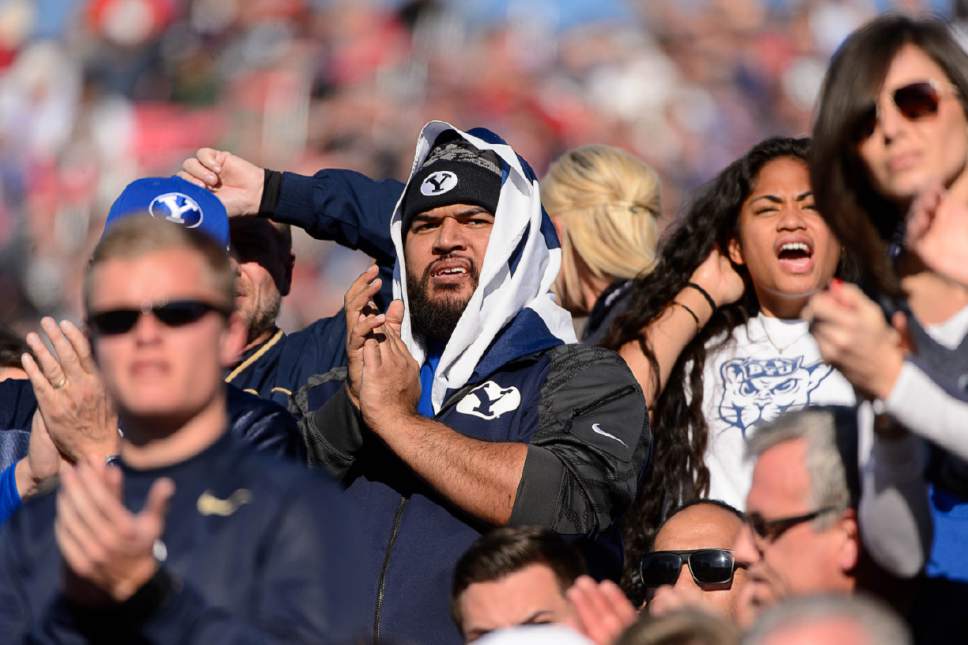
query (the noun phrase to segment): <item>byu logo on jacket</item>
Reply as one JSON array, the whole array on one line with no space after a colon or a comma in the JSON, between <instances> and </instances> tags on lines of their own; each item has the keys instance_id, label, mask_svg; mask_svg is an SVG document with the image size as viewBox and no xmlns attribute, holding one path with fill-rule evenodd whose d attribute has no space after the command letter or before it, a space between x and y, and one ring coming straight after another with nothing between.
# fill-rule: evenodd
<instances>
[{"instance_id":1,"label":"byu logo on jacket","mask_svg":"<svg viewBox=\"0 0 968 645\"><path fill-rule=\"evenodd\" d=\"M504 388L492 381L488 381L475 388L460 400L456 407L457 411L462 413L476 416L486 420L495 419L506 413L517 409L521 401L520 391L514 386Z\"/></svg>"}]
</instances>

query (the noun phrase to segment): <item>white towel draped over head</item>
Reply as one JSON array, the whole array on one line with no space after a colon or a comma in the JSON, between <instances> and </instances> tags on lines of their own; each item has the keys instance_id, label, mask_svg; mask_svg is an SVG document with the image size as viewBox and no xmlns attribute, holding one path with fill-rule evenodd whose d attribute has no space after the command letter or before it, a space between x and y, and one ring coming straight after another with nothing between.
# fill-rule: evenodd
<instances>
[{"instance_id":1,"label":"white towel draped over head","mask_svg":"<svg viewBox=\"0 0 968 645\"><path fill-rule=\"evenodd\" d=\"M492 150L503 161L505 168L497 210L477 286L443 352L435 376L432 393L433 411L438 412L447 391L459 388L467 383L480 360L501 330L524 309L532 310L540 321L534 333L550 334L566 344L576 342L571 315L556 303L550 290L559 271L561 251L549 219L541 207L538 182L531 170L505 142L490 142L440 121L433 121L424 126L418 139L411 177L419 170L438 136L448 130L453 130L479 150ZM394 297L403 300L406 309L402 329L402 339L418 363L422 364L426 356L425 348L412 335L406 284L401 206L402 196L391 219L391 235L397 255L393 281ZM474 131L499 141L491 132Z\"/></svg>"}]
</instances>

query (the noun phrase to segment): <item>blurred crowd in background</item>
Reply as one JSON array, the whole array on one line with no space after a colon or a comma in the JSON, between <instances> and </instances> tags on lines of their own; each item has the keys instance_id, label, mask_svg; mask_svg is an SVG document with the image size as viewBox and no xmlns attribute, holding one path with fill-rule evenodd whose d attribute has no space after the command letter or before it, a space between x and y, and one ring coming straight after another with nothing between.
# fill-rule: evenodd
<instances>
[{"instance_id":1,"label":"blurred crowd in background","mask_svg":"<svg viewBox=\"0 0 968 645\"><path fill-rule=\"evenodd\" d=\"M845 36L875 13L893 9L926 10L957 20L968 14L968 3L933 0L411 0L0 0L0 321L23 332L35 328L41 314L78 319L81 267L101 229L108 205L127 183L140 176L173 174L181 161L203 145L228 149L260 165L310 174L323 167L348 167L376 177L405 178L413 151L413 133L428 119L443 119L465 129L481 124L503 135L542 174L559 152L593 141L624 147L652 164L661 173L665 217L674 217L684 195L765 136L808 133L812 108L829 56ZM339 308L344 290L367 261L356 254L294 234L297 263L293 292L286 300L280 326L293 330Z\"/></svg>"}]
</instances>

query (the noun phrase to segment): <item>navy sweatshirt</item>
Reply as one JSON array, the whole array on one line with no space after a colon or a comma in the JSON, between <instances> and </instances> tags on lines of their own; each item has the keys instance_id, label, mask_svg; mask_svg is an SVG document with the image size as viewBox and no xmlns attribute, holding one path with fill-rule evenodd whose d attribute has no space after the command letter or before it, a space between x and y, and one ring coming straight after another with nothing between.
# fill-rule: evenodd
<instances>
[{"instance_id":1,"label":"navy sweatshirt","mask_svg":"<svg viewBox=\"0 0 968 645\"><path fill-rule=\"evenodd\" d=\"M56 494L51 493L27 502L0 533L0 631L4 642L79 643L314 643L347 642L367 622L355 567L360 558L357 540L359 517L333 481L295 465L259 454L227 433L208 448L184 462L164 468L138 471L124 465L124 505L135 512L143 507L151 484L159 477L169 477L176 483L162 539L167 554L161 565L174 583L167 596L138 613L127 604L95 611L76 608L60 591L63 562L53 533Z\"/></svg>"}]
</instances>

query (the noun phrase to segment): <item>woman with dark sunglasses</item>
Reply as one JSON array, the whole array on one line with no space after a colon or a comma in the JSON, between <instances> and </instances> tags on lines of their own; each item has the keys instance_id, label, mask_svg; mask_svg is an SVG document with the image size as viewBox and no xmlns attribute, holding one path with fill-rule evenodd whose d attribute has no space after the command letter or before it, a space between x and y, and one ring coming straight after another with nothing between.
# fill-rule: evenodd
<instances>
[{"instance_id":1,"label":"woman with dark sunglasses","mask_svg":"<svg viewBox=\"0 0 968 645\"><path fill-rule=\"evenodd\" d=\"M930 608L968 601L968 550L964 546L968 538L968 433L965 401L968 397L968 289L927 268L930 263L904 248L905 216L914 203L920 208L961 208L968 206L968 56L945 25L933 19L887 16L876 19L850 36L835 55L825 79L815 127L811 175L819 208L840 240L863 259L863 286L879 303L849 284L815 296L808 308L814 334L825 358L836 366L885 413L876 423L887 430L903 426L934 444L928 472L935 541L926 569L928 576L946 579L918 596ZM964 612L951 606L951 611L933 612L932 619L942 637L952 625L936 619L943 615L964 625ZM890 528L891 516L861 518L868 533ZM963 261L968 262L968 249L961 249Z\"/></svg>"}]
</instances>

